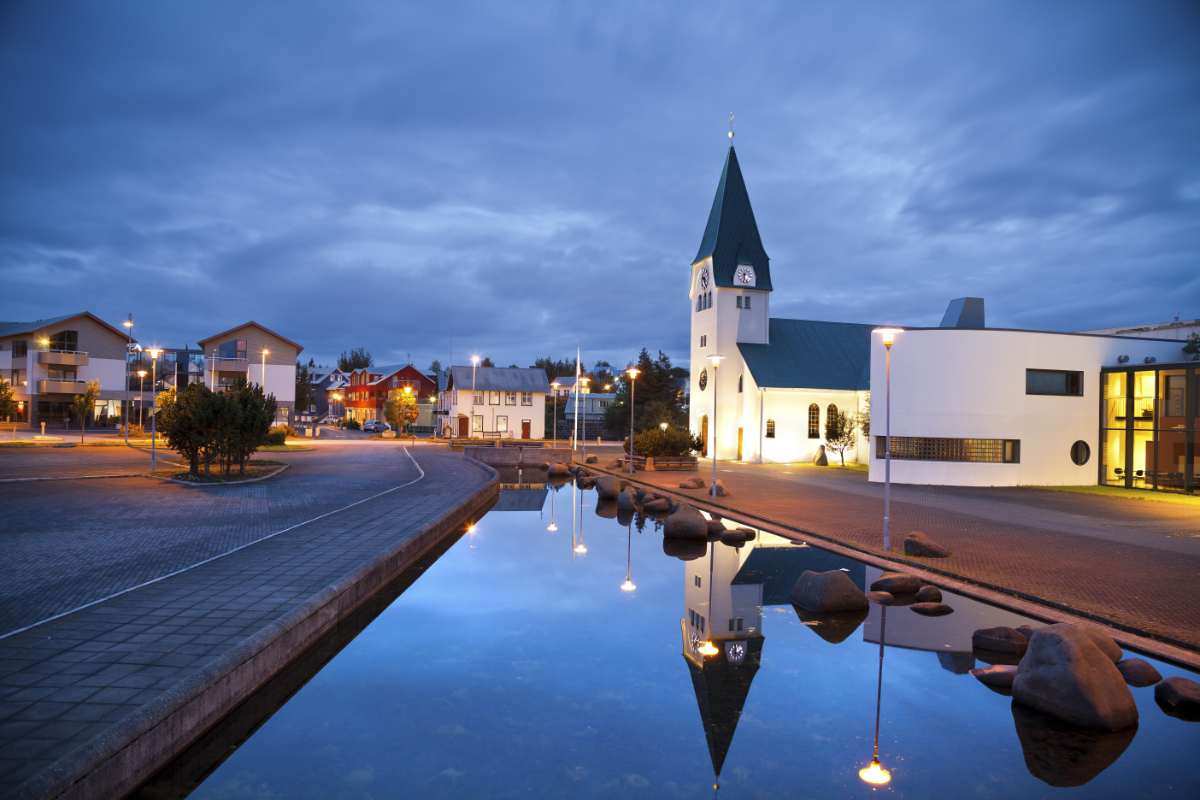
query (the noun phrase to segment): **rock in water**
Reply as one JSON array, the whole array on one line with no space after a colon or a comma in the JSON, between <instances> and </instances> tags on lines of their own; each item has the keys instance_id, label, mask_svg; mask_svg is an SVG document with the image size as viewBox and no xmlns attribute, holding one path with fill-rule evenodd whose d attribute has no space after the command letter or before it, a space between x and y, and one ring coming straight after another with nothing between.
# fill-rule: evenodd
<instances>
[{"instance_id":1,"label":"rock in water","mask_svg":"<svg viewBox=\"0 0 1200 800\"><path fill-rule=\"evenodd\" d=\"M663 542L663 550L665 554L685 561L694 560L705 556L708 551L708 543L705 539L698 540L680 539L664 537Z\"/></svg>"},{"instance_id":2,"label":"rock in water","mask_svg":"<svg viewBox=\"0 0 1200 800\"><path fill-rule=\"evenodd\" d=\"M1200 684L1193 680L1177 676L1165 679L1155 687L1155 700L1164 711L1170 715L1188 721L1200 721Z\"/></svg>"},{"instance_id":3,"label":"rock in water","mask_svg":"<svg viewBox=\"0 0 1200 800\"><path fill-rule=\"evenodd\" d=\"M974 649L995 653L1013 654L1019 656L1024 654L1028 646L1028 636L1015 628L1001 626L997 627L977 630L972 634L972 644Z\"/></svg>"},{"instance_id":4,"label":"rock in water","mask_svg":"<svg viewBox=\"0 0 1200 800\"><path fill-rule=\"evenodd\" d=\"M882 591L870 591L866 593L869 600L881 605L888 605L892 603L895 598L890 592Z\"/></svg>"},{"instance_id":5,"label":"rock in water","mask_svg":"<svg viewBox=\"0 0 1200 800\"><path fill-rule=\"evenodd\" d=\"M869 587L874 591L887 591L894 595L907 594L914 594L919 590L922 584L919 578L909 574L897 572L885 572Z\"/></svg>"},{"instance_id":6,"label":"rock in water","mask_svg":"<svg viewBox=\"0 0 1200 800\"><path fill-rule=\"evenodd\" d=\"M792 603L807 611L820 614L860 611L868 609L869 604L865 594L858 588L845 572L838 570L819 572L805 570L793 586L790 596Z\"/></svg>"},{"instance_id":7,"label":"rock in water","mask_svg":"<svg viewBox=\"0 0 1200 800\"><path fill-rule=\"evenodd\" d=\"M1113 660L1086 626L1060 622L1035 631L1020 664L1013 686L1013 697L1018 702L1079 727L1095 730L1117 731L1137 724L1138 713L1131 694Z\"/></svg>"},{"instance_id":8,"label":"rock in water","mask_svg":"<svg viewBox=\"0 0 1200 800\"><path fill-rule=\"evenodd\" d=\"M825 614L814 614L798 607L794 607L798 616L806 627L825 641L834 644L839 644L855 632L868 615L868 611L864 610Z\"/></svg>"},{"instance_id":9,"label":"rock in water","mask_svg":"<svg viewBox=\"0 0 1200 800\"><path fill-rule=\"evenodd\" d=\"M1032 775L1051 786L1060 787L1082 786L1090 781L1119 758L1134 737L1137 727L1131 727L1115 732L1104 732L1081 729L1014 702L1010 707L1027 768Z\"/></svg>"},{"instance_id":10,"label":"rock in water","mask_svg":"<svg viewBox=\"0 0 1200 800\"><path fill-rule=\"evenodd\" d=\"M670 511L670 503L666 498L656 497L646 501L643 506L643 510L648 513L664 513Z\"/></svg>"},{"instance_id":11,"label":"rock in water","mask_svg":"<svg viewBox=\"0 0 1200 800\"><path fill-rule=\"evenodd\" d=\"M598 463L598 457L594 455L590 455L585 458L585 463L590 464L594 464Z\"/></svg>"},{"instance_id":12,"label":"rock in water","mask_svg":"<svg viewBox=\"0 0 1200 800\"><path fill-rule=\"evenodd\" d=\"M994 665L984 668L971 669L970 674L990 688L1005 694L1011 694L1012 685L1017 673L1017 667L1013 665Z\"/></svg>"},{"instance_id":13,"label":"rock in water","mask_svg":"<svg viewBox=\"0 0 1200 800\"><path fill-rule=\"evenodd\" d=\"M596 482L596 489L599 500L615 500L620 492L621 488L620 483L617 478L610 476L600 476Z\"/></svg>"},{"instance_id":14,"label":"rock in water","mask_svg":"<svg viewBox=\"0 0 1200 800\"><path fill-rule=\"evenodd\" d=\"M617 499L618 512L622 512L633 513L636 508L636 498L632 489L627 487L618 494Z\"/></svg>"},{"instance_id":15,"label":"rock in water","mask_svg":"<svg viewBox=\"0 0 1200 800\"><path fill-rule=\"evenodd\" d=\"M950 550L929 538L928 534L918 530L910 533L904 540L904 551L906 555L922 557L932 557L941 558L950 556Z\"/></svg>"},{"instance_id":16,"label":"rock in water","mask_svg":"<svg viewBox=\"0 0 1200 800\"><path fill-rule=\"evenodd\" d=\"M724 525L721 519L716 517L707 520L707 531L710 538L719 538L726 530Z\"/></svg>"},{"instance_id":17,"label":"rock in water","mask_svg":"<svg viewBox=\"0 0 1200 800\"><path fill-rule=\"evenodd\" d=\"M941 616L953 613L953 609L949 605L938 602L917 602L910 605L909 608L916 613L928 616Z\"/></svg>"},{"instance_id":18,"label":"rock in water","mask_svg":"<svg viewBox=\"0 0 1200 800\"><path fill-rule=\"evenodd\" d=\"M558 477L565 477L570 475L570 469L566 464L559 462L548 464L547 470L549 476Z\"/></svg>"},{"instance_id":19,"label":"rock in water","mask_svg":"<svg viewBox=\"0 0 1200 800\"><path fill-rule=\"evenodd\" d=\"M708 530L707 522L697 509L689 505L682 505L667 517L664 523L663 533L665 537L699 540L703 541L707 539Z\"/></svg>"},{"instance_id":20,"label":"rock in water","mask_svg":"<svg viewBox=\"0 0 1200 800\"><path fill-rule=\"evenodd\" d=\"M745 527L740 527L735 529L725 529L721 534L721 539L725 544L738 545L754 540L756 535L754 531Z\"/></svg>"},{"instance_id":21,"label":"rock in water","mask_svg":"<svg viewBox=\"0 0 1200 800\"><path fill-rule=\"evenodd\" d=\"M679 488L688 489L703 489L706 485L702 479L696 478L690 478L679 483Z\"/></svg>"},{"instance_id":22,"label":"rock in water","mask_svg":"<svg viewBox=\"0 0 1200 800\"><path fill-rule=\"evenodd\" d=\"M939 603L943 600L941 591L937 587L930 585L925 585L920 588L916 594L916 600L919 602L930 602Z\"/></svg>"},{"instance_id":23,"label":"rock in water","mask_svg":"<svg viewBox=\"0 0 1200 800\"><path fill-rule=\"evenodd\" d=\"M1162 680L1162 676L1156 668L1144 659L1136 658L1128 658L1117 662L1116 666L1128 684L1135 687L1144 687L1154 685Z\"/></svg>"}]
</instances>

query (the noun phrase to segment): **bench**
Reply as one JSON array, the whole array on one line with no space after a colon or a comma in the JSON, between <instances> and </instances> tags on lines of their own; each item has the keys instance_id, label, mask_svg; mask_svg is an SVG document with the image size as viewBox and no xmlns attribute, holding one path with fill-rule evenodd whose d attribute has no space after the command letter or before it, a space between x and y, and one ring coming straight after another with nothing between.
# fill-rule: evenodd
<instances>
[{"instance_id":1,"label":"bench","mask_svg":"<svg viewBox=\"0 0 1200 800\"><path fill-rule=\"evenodd\" d=\"M691 456L680 456L676 457L664 456L659 457L653 457L649 459L650 464L645 468L655 471L695 471L698 467L698 463L696 458Z\"/></svg>"}]
</instances>

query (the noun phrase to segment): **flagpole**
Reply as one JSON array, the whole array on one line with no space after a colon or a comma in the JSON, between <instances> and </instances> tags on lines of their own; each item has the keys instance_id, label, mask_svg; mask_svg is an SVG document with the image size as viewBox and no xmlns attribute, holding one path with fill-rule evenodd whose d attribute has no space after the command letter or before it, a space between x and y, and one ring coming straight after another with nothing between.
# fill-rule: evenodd
<instances>
[{"instance_id":1,"label":"flagpole","mask_svg":"<svg viewBox=\"0 0 1200 800\"><path fill-rule=\"evenodd\" d=\"M579 388L581 373L581 367L580 363L581 351L577 346L577 355L574 388L574 411L572 445L572 451L578 450L577 449L579 418Z\"/></svg>"}]
</instances>

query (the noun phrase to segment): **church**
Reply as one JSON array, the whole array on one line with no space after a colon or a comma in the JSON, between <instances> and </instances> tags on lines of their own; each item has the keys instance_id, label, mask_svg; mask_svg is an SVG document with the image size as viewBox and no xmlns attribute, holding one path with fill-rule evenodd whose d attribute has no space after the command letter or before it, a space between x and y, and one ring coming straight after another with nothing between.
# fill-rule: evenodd
<instances>
[{"instance_id":1,"label":"church","mask_svg":"<svg viewBox=\"0 0 1200 800\"><path fill-rule=\"evenodd\" d=\"M858 420L869 416L872 325L770 318L770 300L773 287L770 260L762 243L736 152L731 142L699 249L691 265L690 429L704 441L704 455L758 463L811 461L825 442L825 425L832 411L846 414L857 422L856 444L845 452L846 461L867 461L866 437Z\"/></svg>"}]
</instances>

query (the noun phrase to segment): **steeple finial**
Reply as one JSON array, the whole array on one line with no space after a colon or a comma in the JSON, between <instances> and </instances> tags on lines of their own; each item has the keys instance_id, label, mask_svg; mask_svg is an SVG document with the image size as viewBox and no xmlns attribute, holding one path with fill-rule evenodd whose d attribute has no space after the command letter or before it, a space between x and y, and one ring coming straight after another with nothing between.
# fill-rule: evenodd
<instances>
[{"instance_id":1,"label":"steeple finial","mask_svg":"<svg viewBox=\"0 0 1200 800\"><path fill-rule=\"evenodd\" d=\"M735 116L733 112L730 112L729 117L729 122L728 137L732 147L733 141L735 136L734 125Z\"/></svg>"}]
</instances>

